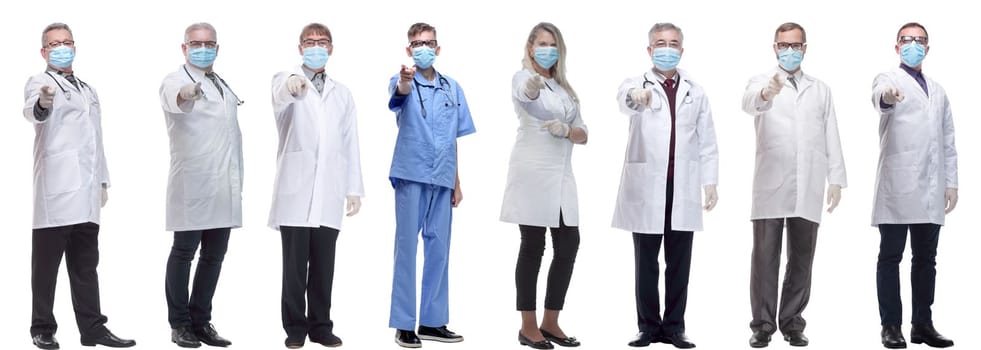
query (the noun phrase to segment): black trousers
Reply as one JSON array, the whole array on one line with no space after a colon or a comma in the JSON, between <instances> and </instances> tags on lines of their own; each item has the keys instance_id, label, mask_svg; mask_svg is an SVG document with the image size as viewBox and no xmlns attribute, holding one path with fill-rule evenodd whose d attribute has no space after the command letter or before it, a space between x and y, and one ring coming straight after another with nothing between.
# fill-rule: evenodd
<instances>
[{"instance_id":1,"label":"black trousers","mask_svg":"<svg viewBox=\"0 0 981 350\"><path fill-rule=\"evenodd\" d=\"M169 322L172 328L187 327L200 327L209 324L211 319L212 301L215 292L230 234L230 227L204 230L174 232L174 242L167 262L165 286ZM188 286L190 279L191 262L200 245L200 255L195 273L190 295L188 295Z\"/></svg>"},{"instance_id":2,"label":"black trousers","mask_svg":"<svg viewBox=\"0 0 981 350\"><path fill-rule=\"evenodd\" d=\"M650 333L656 336L685 332L684 316L686 308L693 239L693 231L671 231L671 219L673 195L673 180L668 180L667 184L664 234L633 233L635 264L635 291L638 327L640 331ZM659 267L658 258L662 239L664 244L666 266L665 271L665 304L663 321L660 312L660 297L658 288L659 276Z\"/></svg>"},{"instance_id":3,"label":"black trousers","mask_svg":"<svg viewBox=\"0 0 981 350\"><path fill-rule=\"evenodd\" d=\"M912 297L912 325L932 325L931 307L934 301L936 270L936 258L940 226L936 224L880 224L879 228L881 236L876 275L879 310L882 325L902 325L902 303L900 293L899 263L901 262L906 243L908 230L911 243L912 255L911 277Z\"/></svg>"},{"instance_id":4,"label":"black trousers","mask_svg":"<svg viewBox=\"0 0 981 350\"><path fill-rule=\"evenodd\" d=\"M335 262L336 241L339 233L337 229L322 226L318 228L280 226L283 253L282 298L281 302L283 327L289 339L305 339L308 334L312 340L325 338L332 333L333 323L330 318L332 286Z\"/></svg>"},{"instance_id":5,"label":"black trousers","mask_svg":"<svg viewBox=\"0 0 981 350\"><path fill-rule=\"evenodd\" d=\"M579 227L565 225L561 211L559 227L549 228L552 237L553 255L547 278L547 283L545 301L545 308L551 310L562 310L574 267L580 241ZM545 227L525 225L518 225L521 233L521 243L515 271L515 277L517 293L517 311L536 311L536 297L537 282L545 247Z\"/></svg>"},{"instance_id":6,"label":"black trousers","mask_svg":"<svg viewBox=\"0 0 981 350\"><path fill-rule=\"evenodd\" d=\"M108 318L101 313L97 269L99 260L98 241L99 225L89 222L73 225L36 229L32 233L32 260L31 281L33 305L32 314L31 335L56 333L57 325L53 312L53 308L57 278L62 257L64 254L69 279L74 312L81 339L86 340L102 337L107 331L105 324Z\"/></svg>"}]
</instances>

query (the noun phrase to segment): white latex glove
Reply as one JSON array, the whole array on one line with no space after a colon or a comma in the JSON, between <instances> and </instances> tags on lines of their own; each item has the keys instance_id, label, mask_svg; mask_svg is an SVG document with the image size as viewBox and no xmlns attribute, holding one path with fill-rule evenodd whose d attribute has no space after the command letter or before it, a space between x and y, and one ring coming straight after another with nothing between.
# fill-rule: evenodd
<instances>
[{"instance_id":1,"label":"white latex glove","mask_svg":"<svg viewBox=\"0 0 981 350\"><path fill-rule=\"evenodd\" d=\"M543 129L547 129L554 137L565 138L569 136L570 129L569 125L560 121L556 119L552 119L544 122L542 128Z\"/></svg>"},{"instance_id":2,"label":"white latex glove","mask_svg":"<svg viewBox=\"0 0 981 350\"><path fill-rule=\"evenodd\" d=\"M107 188L102 188L102 192L101 207L104 207L109 199L108 194Z\"/></svg>"},{"instance_id":3,"label":"white latex glove","mask_svg":"<svg viewBox=\"0 0 981 350\"><path fill-rule=\"evenodd\" d=\"M347 212L346 216L350 217L358 213L360 209L361 205L360 196L347 196Z\"/></svg>"},{"instance_id":4,"label":"white latex glove","mask_svg":"<svg viewBox=\"0 0 981 350\"><path fill-rule=\"evenodd\" d=\"M947 188L945 192L945 197L946 205L945 214L950 213L956 206L958 199L958 190L955 188Z\"/></svg>"},{"instance_id":5,"label":"white latex glove","mask_svg":"<svg viewBox=\"0 0 981 350\"><path fill-rule=\"evenodd\" d=\"M297 75L291 75L287 81L287 87L290 94L294 97L296 97L305 93L307 89L307 80L304 78Z\"/></svg>"},{"instance_id":6,"label":"white latex glove","mask_svg":"<svg viewBox=\"0 0 981 350\"><path fill-rule=\"evenodd\" d=\"M827 210L828 213L832 213L834 209L838 206L841 196L841 185L829 185L827 192L827 199L826 201L829 206Z\"/></svg>"},{"instance_id":7,"label":"white latex glove","mask_svg":"<svg viewBox=\"0 0 981 350\"><path fill-rule=\"evenodd\" d=\"M525 94L528 98L533 99L537 99L540 94L540 90L545 87L545 83L543 77L535 72L526 82L525 87Z\"/></svg>"},{"instance_id":8,"label":"white latex glove","mask_svg":"<svg viewBox=\"0 0 981 350\"><path fill-rule=\"evenodd\" d=\"M52 107L53 103L54 94L55 92L53 87L47 86L43 86L40 90L40 95L38 101L39 106L44 109L48 109Z\"/></svg>"},{"instance_id":9,"label":"white latex glove","mask_svg":"<svg viewBox=\"0 0 981 350\"><path fill-rule=\"evenodd\" d=\"M628 107L635 110L642 110L650 105L652 94L651 90L647 89L633 88L628 91Z\"/></svg>"},{"instance_id":10,"label":"white latex glove","mask_svg":"<svg viewBox=\"0 0 981 350\"><path fill-rule=\"evenodd\" d=\"M707 211L711 211L716 205L718 200L718 196L717 192L716 185L704 185L704 193L705 199L703 209Z\"/></svg>"},{"instance_id":11,"label":"white latex glove","mask_svg":"<svg viewBox=\"0 0 981 350\"><path fill-rule=\"evenodd\" d=\"M762 89L761 93L762 99L766 101L770 101L783 89L785 77L784 79L779 73L775 73L769 81L767 86Z\"/></svg>"},{"instance_id":12,"label":"white latex glove","mask_svg":"<svg viewBox=\"0 0 981 350\"><path fill-rule=\"evenodd\" d=\"M203 96L203 92L201 88L201 81L196 83L188 84L182 87L181 88L178 96L182 99L186 101L198 100Z\"/></svg>"},{"instance_id":13,"label":"white latex glove","mask_svg":"<svg viewBox=\"0 0 981 350\"><path fill-rule=\"evenodd\" d=\"M901 90L892 86L888 86L883 89L882 97L882 102L888 105L893 105L904 100L904 96Z\"/></svg>"}]
</instances>

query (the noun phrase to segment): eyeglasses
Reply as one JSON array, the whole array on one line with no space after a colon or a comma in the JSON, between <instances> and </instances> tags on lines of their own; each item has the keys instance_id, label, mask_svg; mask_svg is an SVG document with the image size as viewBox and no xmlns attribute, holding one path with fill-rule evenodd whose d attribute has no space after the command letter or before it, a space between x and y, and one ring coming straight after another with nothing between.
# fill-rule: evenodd
<instances>
[{"instance_id":1,"label":"eyeglasses","mask_svg":"<svg viewBox=\"0 0 981 350\"><path fill-rule=\"evenodd\" d=\"M67 47L74 47L74 41L72 40L65 40L63 41L56 41L48 42L46 45L47 48L52 49L63 45Z\"/></svg>"},{"instance_id":2,"label":"eyeglasses","mask_svg":"<svg viewBox=\"0 0 981 350\"><path fill-rule=\"evenodd\" d=\"M790 48L795 51L801 51L806 45L806 43L796 42L775 42L774 44L777 48L779 50L784 50L788 48Z\"/></svg>"},{"instance_id":3,"label":"eyeglasses","mask_svg":"<svg viewBox=\"0 0 981 350\"><path fill-rule=\"evenodd\" d=\"M656 48L661 48L668 47L676 49L680 49L682 44L678 41L674 40L671 41L659 40L649 46Z\"/></svg>"},{"instance_id":4,"label":"eyeglasses","mask_svg":"<svg viewBox=\"0 0 981 350\"><path fill-rule=\"evenodd\" d=\"M215 41L190 41L186 43L186 46L190 48L199 48L203 47L208 48L216 48L217 46L217 42Z\"/></svg>"},{"instance_id":5,"label":"eyeglasses","mask_svg":"<svg viewBox=\"0 0 981 350\"><path fill-rule=\"evenodd\" d=\"M928 43L928 37L924 36L901 36L898 41L900 43L904 45L915 41L916 42L921 45L927 45Z\"/></svg>"},{"instance_id":6,"label":"eyeglasses","mask_svg":"<svg viewBox=\"0 0 981 350\"><path fill-rule=\"evenodd\" d=\"M318 46L326 48L326 47L330 47L332 43L330 39L322 39L316 40L310 39L306 39L301 42L302 47L307 48L315 46Z\"/></svg>"},{"instance_id":7,"label":"eyeglasses","mask_svg":"<svg viewBox=\"0 0 981 350\"><path fill-rule=\"evenodd\" d=\"M427 46L431 48L436 48L438 45L437 40L433 39L435 40L417 40L411 41L409 45L411 49L412 48L417 48L423 46Z\"/></svg>"}]
</instances>

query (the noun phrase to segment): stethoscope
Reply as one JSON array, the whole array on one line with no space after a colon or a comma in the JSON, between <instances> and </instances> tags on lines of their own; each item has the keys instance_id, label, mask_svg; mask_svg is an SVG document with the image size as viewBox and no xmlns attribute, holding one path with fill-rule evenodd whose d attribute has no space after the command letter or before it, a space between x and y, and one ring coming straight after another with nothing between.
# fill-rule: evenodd
<instances>
[{"instance_id":1,"label":"stethoscope","mask_svg":"<svg viewBox=\"0 0 981 350\"><path fill-rule=\"evenodd\" d=\"M66 89L49 71L44 72L54 81L65 96L66 100L71 100L71 95L70 90ZM76 79L78 82L78 87L81 92L81 88L87 88L87 84L77 78Z\"/></svg>"},{"instance_id":2,"label":"stethoscope","mask_svg":"<svg viewBox=\"0 0 981 350\"><path fill-rule=\"evenodd\" d=\"M649 80L646 72L645 71L644 77L645 81L642 85L643 90L648 88L648 84L653 85L658 85L660 84ZM687 91L684 99L684 103L689 103L691 102L690 91ZM676 81L680 81L680 73L676 73ZM675 85L677 86L677 82Z\"/></svg>"},{"instance_id":3,"label":"stethoscope","mask_svg":"<svg viewBox=\"0 0 981 350\"><path fill-rule=\"evenodd\" d=\"M433 88L438 90L442 90L449 102L445 103L445 107L450 107L452 103L452 105L457 106L461 105L453 99L450 93L449 87L450 89L452 87L446 78L441 75L440 73L436 72L439 87L433 86ZM427 117L427 111L423 102L420 90L419 90L422 86L414 76L413 80L416 90L418 101L421 107L422 117L425 118ZM447 88L443 88L445 84Z\"/></svg>"},{"instance_id":4,"label":"stethoscope","mask_svg":"<svg viewBox=\"0 0 981 350\"><path fill-rule=\"evenodd\" d=\"M237 101L237 105L239 106L243 105L245 101L240 99L234 92L226 82L216 73L212 72L216 78L220 81L222 85L225 85L229 92L235 97ZM185 66L182 66L187 76L191 79L192 83L198 83L189 72Z\"/></svg>"}]
</instances>

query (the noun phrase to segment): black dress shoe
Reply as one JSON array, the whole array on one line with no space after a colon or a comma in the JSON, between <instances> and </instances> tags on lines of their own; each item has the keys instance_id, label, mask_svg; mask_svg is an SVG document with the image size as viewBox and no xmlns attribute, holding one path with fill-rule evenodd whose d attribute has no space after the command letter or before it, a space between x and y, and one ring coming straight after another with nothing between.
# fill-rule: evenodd
<instances>
[{"instance_id":1,"label":"black dress shoe","mask_svg":"<svg viewBox=\"0 0 981 350\"><path fill-rule=\"evenodd\" d=\"M677 348L683 349L696 348L695 344L682 332L678 332L664 337L673 345Z\"/></svg>"},{"instance_id":2,"label":"black dress shoe","mask_svg":"<svg viewBox=\"0 0 981 350\"><path fill-rule=\"evenodd\" d=\"M885 348L894 349L900 349L908 347L903 336L901 329L899 325L888 325L882 327L881 335L881 339L882 343Z\"/></svg>"},{"instance_id":3,"label":"black dress shoe","mask_svg":"<svg viewBox=\"0 0 981 350\"><path fill-rule=\"evenodd\" d=\"M759 330L754 332L749 341L749 345L753 348L760 348L767 347L771 339L771 334L765 331Z\"/></svg>"},{"instance_id":4,"label":"black dress shoe","mask_svg":"<svg viewBox=\"0 0 981 350\"><path fill-rule=\"evenodd\" d=\"M911 332L911 342L917 344L926 343L929 347L944 348L955 345L953 341L943 336L936 331L932 324L926 325L913 325Z\"/></svg>"},{"instance_id":5,"label":"black dress shoe","mask_svg":"<svg viewBox=\"0 0 981 350\"><path fill-rule=\"evenodd\" d=\"M429 327L420 325L418 329L418 337L423 340L429 340L450 343L454 343L463 341L463 337L447 329L446 325L439 327Z\"/></svg>"},{"instance_id":6,"label":"black dress shoe","mask_svg":"<svg viewBox=\"0 0 981 350\"><path fill-rule=\"evenodd\" d=\"M226 347L232 344L232 342L224 338L219 335L213 325L210 323L204 326L195 328L194 333L195 337L202 343L206 344L210 346L221 347Z\"/></svg>"},{"instance_id":7,"label":"black dress shoe","mask_svg":"<svg viewBox=\"0 0 981 350\"><path fill-rule=\"evenodd\" d=\"M53 334L37 334L32 337L34 345L41 349L51 350L54 349L59 349L59 344Z\"/></svg>"},{"instance_id":8,"label":"black dress shoe","mask_svg":"<svg viewBox=\"0 0 981 350\"><path fill-rule=\"evenodd\" d=\"M119 338L108 330L106 332L102 337L97 338L93 340L84 340L80 343L84 346L89 346L102 345L107 347L122 348L131 347L136 345L136 341L132 340Z\"/></svg>"},{"instance_id":9,"label":"black dress shoe","mask_svg":"<svg viewBox=\"0 0 981 350\"><path fill-rule=\"evenodd\" d=\"M543 329L540 329L541 332L546 339L551 342L564 347L577 347L581 345L581 344L575 337L571 337L561 338L554 335L550 333Z\"/></svg>"},{"instance_id":10,"label":"black dress shoe","mask_svg":"<svg viewBox=\"0 0 981 350\"><path fill-rule=\"evenodd\" d=\"M302 348L305 344L305 337L292 338L288 337L285 341L285 346L289 349L297 349Z\"/></svg>"},{"instance_id":11,"label":"black dress shoe","mask_svg":"<svg viewBox=\"0 0 981 350\"><path fill-rule=\"evenodd\" d=\"M324 346L329 347L338 347L342 345L342 340L338 337L332 333L327 333L326 335L310 336L310 340L313 342L318 343Z\"/></svg>"},{"instance_id":12,"label":"black dress shoe","mask_svg":"<svg viewBox=\"0 0 981 350\"><path fill-rule=\"evenodd\" d=\"M789 342L790 346L796 346L801 347L809 345L809 339L804 335L802 331L798 330L794 330L788 332L784 334L784 340Z\"/></svg>"},{"instance_id":13,"label":"black dress shoe","mask_svg":"<svg viewBox=\"0 0 981 350\"><path fill-rule=\"evenodd\" d=\"M653 336L650 332L646 332L642 331L637 334L634 339L627 344L632 347L645 347L650 345L653 340Z\"/></svg>"},{"instance_id":14,"label":"black dress shoe","mask_svg":"<svg viewBox=\"0 0 981 350\"><path fill-rule=\"evenodd\" d=\"M522 334L519 329L518 337L519 343L522 345L528 346L534 349L554 349L553 345L546 339L541 341L533 342Z\"/></svg>"},{"instance_id":15,"label":"black dress shoe","mask_svg":"<svg viewBox=\"0 0 981 350\"><path fill-rule=\"evenodd\" d=\"M193 331L188 327L181 327L172 329L171 337L171 341L180 347L187 348L197 348L201 346L199 339L195 336Z\"/></svg>"},{"instance_id":16,"label":"black dress shoe","mask_svg":"<svg viewBox=\"0 0 981 350\"><path fill-rule=\"evenodd\" d=\"M422 346L421 341L417 336L412 330L405 330L397 329L395 337L395 342L399 345L403 347L410 348L419 348Z\"/></svg>"}]
</instances>

